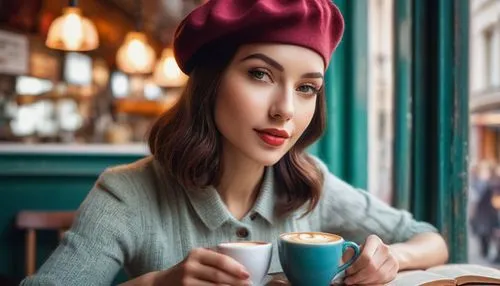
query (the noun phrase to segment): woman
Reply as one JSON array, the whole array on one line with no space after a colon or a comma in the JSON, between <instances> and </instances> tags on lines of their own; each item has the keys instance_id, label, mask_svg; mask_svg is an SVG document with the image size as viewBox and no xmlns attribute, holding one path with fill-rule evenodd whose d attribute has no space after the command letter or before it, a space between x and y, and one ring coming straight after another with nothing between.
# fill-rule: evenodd
<instances>
[{"instance_id":1,"label":"woman","mask_svg":"<svg viewBox=\"0 0 500 286\"><path fill-rule=\"evenodd\" d=\"M363 244L361 257L347 270L346 284L382 284L393 279L398 270L428 267L446 262L447 256L446 244L433 226L413 220L409 213L391 208L366 192L358 191L330 174L323 163L305 153L304 149L320 137L325 127L324 73L343 32L343 19L338 9L328 0L299 0L291 1L269 0L210 0L187 16L176 31L174 42L176 58L181 69L191 76L179 105L158 119L151 130L149 141L152 157L104 172L80 208L77 220L58 248L35 276L25 281L25 285L59 283L67 285L109 284L122 264L133 279L127 283L134 285L248 285L246 270L234 260L210 250L217 243L230 240L262 240L275 242L280 233L291 231L329 231ZM275 246L270 272L281 272Z\"/></svg>"},{"instance_id":2,"label":"woman","mask_svg":"<svg viewBox=\"0 0 500 286\"><path fill-rule=\"evenodd\" d=\"M472 231L479 239L480 248L482 257L488 257L490 250L490 243L492 239L497 240L494 236L495 231L499 226L499 211L500 207L498 199L500 192L500 177L494 176L486 184L480 198L479 199L475 211L471 217L470 223ZM500 262L500 255L496 255L495 262Z\"/></svg>"}]
</instances>

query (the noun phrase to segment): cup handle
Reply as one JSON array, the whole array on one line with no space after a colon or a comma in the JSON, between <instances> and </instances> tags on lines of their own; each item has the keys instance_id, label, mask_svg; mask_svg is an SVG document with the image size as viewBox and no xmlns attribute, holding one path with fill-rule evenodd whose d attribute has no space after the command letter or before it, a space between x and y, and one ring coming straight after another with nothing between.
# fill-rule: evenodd
<instances>
[{"instance_id":1,"label":"cup handle","mask_svg":"<svg viewBox=\"0 0 500 286\"><path fill-rule=\"evenodd\" d=\"M348 261L342 265L338 268L338 272L344 271L347 267L348 267L358 258L360 253L360 249L358 245L356 243L349 241L345 241L343 244L342 249L342 253L343 255L348 248L352 248L354 250L354 254L349 261Z\"/></svg>"}]
</instances>

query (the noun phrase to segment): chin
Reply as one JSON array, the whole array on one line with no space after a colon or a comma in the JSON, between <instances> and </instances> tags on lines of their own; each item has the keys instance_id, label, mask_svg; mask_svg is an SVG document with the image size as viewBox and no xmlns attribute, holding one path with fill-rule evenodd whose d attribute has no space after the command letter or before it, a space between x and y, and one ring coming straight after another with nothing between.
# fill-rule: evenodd
<instances>
[{"instance_id":1,"label":"chin","mask_svg":"<svg viewBox=\"0 0 500 286\"><path fill-rule=\"evenodd\" d=\"M276 151L272 152L265 152L259 151L261 152L256 152L252 154L251 158L255 161L262 165L267 166L271 166L277 163L284 155L284 153Z\"/></svg>"}]
</instances>

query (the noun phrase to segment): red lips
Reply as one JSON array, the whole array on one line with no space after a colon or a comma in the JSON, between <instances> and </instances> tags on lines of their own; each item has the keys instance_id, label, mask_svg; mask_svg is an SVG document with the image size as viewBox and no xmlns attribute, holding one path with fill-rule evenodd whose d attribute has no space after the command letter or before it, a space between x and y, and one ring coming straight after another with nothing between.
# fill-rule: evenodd
<instances>
[{"instance_id":1,"label":"red lips","mask_svg":"<svg viewBox=\"0 0 500 286\"><path fill-rule=\"evenodd\" d=\"M285 142L290 136L285 130L275 129L262 129L260 130L256 130L256 131L261 139L262 140L266 143L270 145L275 147L283 145Z\"/></svg>"}]
</instances>

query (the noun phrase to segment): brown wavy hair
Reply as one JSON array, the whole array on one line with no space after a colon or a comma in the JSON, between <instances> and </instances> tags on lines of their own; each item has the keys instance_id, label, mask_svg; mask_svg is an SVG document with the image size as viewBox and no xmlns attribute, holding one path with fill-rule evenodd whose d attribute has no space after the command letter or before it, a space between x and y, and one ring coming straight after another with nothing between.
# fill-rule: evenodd
<instances>
[{"instance_id":1,"label":"brown wavy hair","mask_svg":"<svg viewBox=\"0 0 500 286\"><path fill-rule=\"evenodd\" d=\"M160 163L169 176L177 180L180 185L186 189L199 188L217 184L221 171L220 161L221 143L221 135L217 129L214 118L214 106L218 88L225 70L234 56L237 48L210 48L202 55L198 55L197 65L193 70L181 97L175 106L160 116L151 128L148 141L151 152L156 160ZM305 149L320 137L324 131L326 123L324 87L317 96L316 109L311 122L294 146L273 166L275 179L279 198L276 207L276 216L283 217L308 204L303 216L312 211L318 203L321 193L323 181L323 175L312 158L305 153Z\"/></svg>"}]
</instances>

